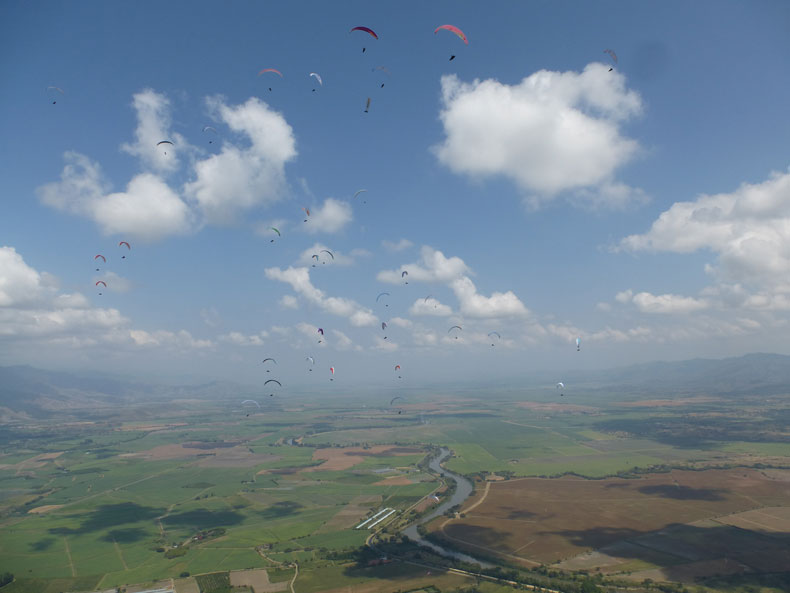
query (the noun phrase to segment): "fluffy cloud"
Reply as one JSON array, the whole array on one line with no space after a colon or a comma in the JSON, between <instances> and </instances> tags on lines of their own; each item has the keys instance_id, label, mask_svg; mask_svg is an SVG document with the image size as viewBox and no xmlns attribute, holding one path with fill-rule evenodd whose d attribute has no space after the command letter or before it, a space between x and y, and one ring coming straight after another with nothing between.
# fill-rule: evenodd
<instances>
[{"instance_id":1,"label":"fluffy cloud","mask_svg":"<svg viewBox=\"0 0 790 593\"><path fill-rule=\"evenodd\" d=\"M121 149L129 154L138 157L146 169L152 169L161 173L176 171L179 166L179 152L190 149L187 143L182 136L171 131L170 102L165 96L150 89L147 89L134 95L132 104L137 114L138 125L135 131L135 142L122 144ZM175 144L157 146L159 142L166 140Z\"/></svg>"},{"instance_id":2,"label":"fluffy cloud","mask_svg":"<svg viewBox=\"0 0 790 593\"><path fill-rule=\"evenodd\" d=\"M424 246L421 250L421 261L405 265L396 270L382 271L377 274L378 281L394 284L403 283L402 272L407 270L408 274L407 280L431 283L447 283L471 272L462 259L455 257L446 258L443 253L428 246Z\"/></svg>"},{"instance_id":3,"label":"fluffy cloud","mask_svg":"<svg viewBox=\"0 0 790 593\"><path fill-rule=\"evenodd\" d=\"M417 299L412 305L409 310L409 314L418 316L423 315L447 317L453 314L452 308L440 302L432 296Z\"/></svg>"},{"instance_id":4,"label":"fluffy cloud","mask_svg":"<svg viewBox=\"0 0 790 593\"><path fill-rule=\"evenodd\" d=\"M703 249L709 249L718 255L718 266L712 266L707 269L724 280L739 282L754 282L771 285L782 283L790 271L790 173L774 173L768 180L757 184L744 184L730 194L702 195L693 201L677 202L659 216L646 234L628 236L621 241L619 248L634 251L661 251L688 253Z\"/></svg>"},{"instance_id":5,"label":"fluffy cloud","mask_svg":"<svg viewBox=\"0 0 790 593\"><path fill-rule=\"evenodd\" d=\"M392 252L399 252L409 248L413 246L413 243L409 240L402 237L399 241L395 242L384 240L382 241L382 245L387 251Z\"/></svg>"},{"instance_id":6,"label":"fluffy cloud","mask_svg":"<svg viewBox=\"0 0 790 593\"><path fill-rule=\"evenodd\" d=\"M452 289L459 303L460 313L466 316L477 318L520 317L528 315L529 311L512 291L503 293L495 292L489 298L479 294L475 285L468 276L471 272L467 265L458 257L446 257L443 253L425 245L421 250L421 261L402 266L399 270L382 270L377 276L379 281L398 284L406 280L446 284ZM429 297L415 302L410 309L412 314L444 316L451 313L450 308ZM401 276L403 271L408 271L406 279Z\"/></svg>"},{"instance_id":7,"label":"fluffy cloud","mask_svg":"<svg viewBox=\"0 0 790 593\"><path fill-rule=\"evenodd\" d=\"M250 142L248 148L240 148L228 143L223 144L222 151L194 164L195 179L184 186L185 195L195 201L207 222L225 224L233 221L238 212L258 205L273 203L279 199L285 187L284 164L296 156L295 140L292 129L283 116L258 99L252 98L242 105L228 106L221 99L215 98L208 101L210 107L231 130L246 135Z\"/></svg>"},{"instance_id":8,"label":"fluffy cloud","mask_svg":"<svg viewBox=\"0 0 790 593\"><path fill-rule=\"evenodd\" d=\"M290 267L285 270L276 267L264 269L267 278L290 284L294 291L311 303L318 306L328 313L347 318L352 325L358 327L376 325L378 321L371 311L352 300L340 297L329 297L321 290L312 285L309 274L309 268L303 267Z\"/></svg>"},{"instance_id":9,"label":"fluffy cloud","mask_svg":"<svg viewBox=\"0 0 790 593\"><path fill-rule=\"evenodd\" d=\"M13 347L23 341L34 345L53 344L77 348L108 344L137 346L142 345L161 345L176 346L183 349L204 348L211 345L211 341L194 339L186 332L149 332L129 328L131 322L116 309L94 307L83 294L61 292L55 279L47 273L37 271L26 263L13 247L0 247L0 346Z\"/></svg>"},{"instance_id":10,"label":"fluffy cloud","mask_svg":"<svg viewBox=\"0 0 790 593\"><path fill-rule=\"evenodd\" d=\"M622 136L619 129L620 123L641 112L641 100L638 94L625 88L625 78L617 72L608 72L604 64L589 64L583 72L554 72L542 70L524 79L518 85L507 85L492 79L463 84L454 74L442 77L442 109L440 115L446 137L443 143L435 148L439 160L455 172L476 177L502 175L511 179L526 192L537 195L536 200L548 199L565 190L585 190L579 197L610 205L619 205L631 199L634 190L612 180L616 169L630 160L639 149L637 142Z\"/></svg>"},{"instance_id":11,"label":"fluffy cloud","mask_svg":"<svg viewBox=\"0 0 790 593\"><path fill-rule=\"evenodd\" d=\"M219 341L239 346L260 346L264 345L264 338L267 337L267 332L264 331L257 334L247 335L236 331L219 336Z\"/></svg>"},{"instance_id":12,"label":"fluffy cloud","mask_svg":"<svg viewBox=\"0 0 790 593\"><path fill-rule=\"evenodd\" d=\"M13 247L3 246L0 250L0 307L16 307L28 305L38 302L47 294L51 293L51 288L45 285L43 276L25 263L22 257Z\"/></svg>"},{"instance_id":13,"label":"fluffy cloud","mask_svg":"<svg viewBox=\"0 0 790 593\"><path fill-rule=\"evenodd\" d=\"M669 314L680 314L696 312L709 308L710 304L707 300L671 294L654 295L648 292L642 292L634 294L630 289L617 294L615 298L619 303L633 303L640 311L648 313Z\"/></svg>"},{"instance_id":14,"label":"fluffy cloud","mask_svg":"<svg viewBox=\"0 0 790 593\"><path fill-rule=\"evenodd\" d=\"M489 297L478 294L474 284L467 276L452 281L451 286L459 302L460 313L468 317L477 318L522 317L528 315L529 311L511 290L504 293L496 292Z\"/></svg>"},{"instance_id":15,"label":"fluffy cloud","mask_svg":"<svg viewBox=\"0 0 790 593\"><path fill-rule=\"evenodd\" d=\"M303 227L305 231L312 234L321 233L334 233L340 231L353 220L352 208L347 202L338 200L333 198L327 198L322 205L310 209L311 214L307 222Z\"/></svg>"},{"instance_id":16,"label":"fluffy cloud","mask_svg":"<svg viewBox=\"0 0 790 593\"><path fill-rule=\"evenodd\" d=\"M112 193L98 200L93 204L92 217L102 229L105 234L121 234L134 236L146 240L153 240L170 235L186 233L190 227L190 213L188 207L181 199L164 181L152 174L145 173L135 177L129 182L126 192Z\"/></svg>"},{"instance_id":17,"label":"fluffy cloud","mask_svg":"<svg viewBox=\"0 0 790 593\"><path fill-rule=\"evenodd\" d=\"M190 227L190 214L188 206L181 199L162 179L151 173L140 174L130 181L125 192L107 193L109 185L103 178L100 166L85 156L74 152L67 152L64 156L66 163L61 175L61 181L49 183L38 188L37 192L42 202L52 207L88 217L94 221L105 234L118 233L144 240L154 240L169 235L186 233Z\"/></svg>"},{"instance_id":18,"label":"fluffy cloud","mask_svg":"<svg viewBox=\"0 0 790 593\"><path fill-rule=\"evenodd\" d=\"M133 341L137 346L148 347L158 347L173 348L181 350L203 349L212 347L213 343L209 340L195 339L188 331L182 330L175 332L164 330L160 330L152 332L141 330L130 330L129 333Z\"/></svg>"},{"instance_id":19,"label":"fluffy cloud","mask_svg":"<svg viewBox=\"0 0 790 593\"><path fill-rule=\"evenodd\" d=\"M132 178L123 192L110 193L111 185L104 179L100 166L85 156L69 151L64 156L66 162L59 182L48 183L38 188L38 196L46 205L92 219L105 234L121 234L145 240L155 240L168 236L186 233L204 223L225 224L235 220L239 212L278 201L286 189L284 165L296 156L295 141L292 129L282 116L254 97L242 105L228 106L219 98L208 102L215 115L233 131L247 137L248 145L242 148L225 141L220 153L192 162L191 179L180 189L172 188L159 174L172 172L181 167L177 152L195 152L182 137L170 132L169 102L163 95L147 90L135 95L133 104L137 112L136 142L122 145L122 150L138 157L144 170ZM343 225L343 207L324 206L327 229L336 229ZM172 140L177 146L164 149L155 145L164 138Z\"/></svg>"}]
</instances>

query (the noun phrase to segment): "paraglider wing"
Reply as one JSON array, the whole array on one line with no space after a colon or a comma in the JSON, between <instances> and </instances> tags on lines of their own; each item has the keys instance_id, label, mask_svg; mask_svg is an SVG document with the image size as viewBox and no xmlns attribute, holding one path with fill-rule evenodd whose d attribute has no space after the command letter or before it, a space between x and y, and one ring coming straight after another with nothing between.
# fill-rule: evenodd
<instances>
[{"instance_id":1,"label":"paraglider wing","mask_svg":"<svg viewBox=\"0 0 790 593\"><path fill-rule=\"evenodd\" d=\"M453 25L442 25L436 28L435 35L440 30L444 29L450 31L455 34L461 39L468 45L468 40L464 33L457 27Z\"/></svg>"},{"instance_id":2,"label":"paraglider wing","mask_svg":"<svg viewBox=\"0 0 790 593\"><path fill-rule=\"evenodd\" d=\"M94 258L94 260L101 258L104 263L106 263L106 259L103 255L99 254L97 254Z\"/></svg>"},{"instance_id":3,"label":"paraglider wing","mask_svg":"<svg viewBox=\"0 0 790 593\"><path fill-rule=\"evenodd\" d=\"M385 330L387 326L386 322L382 322L381 325L382 330Z\"/></svg>"},{"instance_id":4,"label":"paraglider wing","mask_svg":"<svg viewBox=\"0 0 790 593\"><path fill-rule=\"evenodd\" d=\"M277 385L281 387L282 387L282 385L278 380L274 379L268 379L264 384L264 386L272 382L279 384Z\"/></svg>"},{"instance_id":5,"label":"paraglider wing","mask_svg":"<svg viewBox=\"0 0 790 593\"><path fill-rule=\"evenodd\" d=\"M390 296L390 293L386 292L383 292L379 294L376 299L376 302L378 302L381 297L387 295L385 296Z\"/></svg>"},{"instance_id":6,"label":"paraglider wing","mask_svg":"<svg viewBox=\"0 0 790 593\"><path fill-rule=\"evenodd\" d=\"M367 27L363 26L356 26L351 29L350 32L357 31L361 31L365 32L369 34L376 39L378 39L378 37L376 33L371 29Z\"/></svg>"},{"instance_id":7,"label":"paraglider wing","mask_svg":"<svg viewBox=\"0 0 790 593\"><path fill-rule=\"evenodd\" d=\"M315 77L319 84L320 85L322 86L323 85L321 76L319 74L315 72L312 72L308 75L314 77Z\"/></svg>"},{"instance_id":8,"label":"paraglider wing","mask_svg":"<svg viewBox=\"0 0 790 593\"><path fill-rule=\"evenodd\" d=\"M174 145L172 144L174 143L168 140L162 140L164 141L159 141L157 144L157 146L164 144Z\"/></svg>"},{"instance_id":9,"label":"paraglider wing","mask_svg":"<svg viewBox=\"0 0 790 593\"><path fill-rule=\"evenodd\" d=\"M399 364L394 367L394 370L400 370L401 368L401 366Z\"/></svg>"},{"instance_id":10,"label":"paraglider wing","mask_svg":"<svg viewBox=\"0 0 790 593\"><path fill-rule=\"evenodd\" d=\"M275 359L271 358L266 358L261 362L264 363L268 361L271 361L277 364Z\"/></svg>"},{"instance_id":11,"label":"paraglider wing","mask_svg":"<svg viewBox=\"0 0 790 593\"><path fill-rule=\"evenodd\" d=\"M324 335L324 330L322 328L318 328L317 332L321 334L322 335Z\"/></svg>"},{"instance_id":12,"label":"paraglider wing","mask_svg":"<svg viewBox=\"0 0 790 593\"><path fill-rule=\"evenodd\" d=\"M361 189L354 193L353 199L354 198L355 198L361 193L369 191L365 189Z\"/></svg>"},{"instance_id":13,"label":"paraglider wing","mask_svg":"<svg viewBox=\"0 0 790 593\"><path fill-rule=\"evenodd\" d=\"M330 371L333 376L335 372L335 368L334 367L330 367Z\"/></svg>"},{"instance_id":14,"label":"paraglider wing","mask_svg":"<svg viewBox=\"0 0 790 593\"><path fill-rule=\"evenodd\" d=\"M202 130L203 132L210 131L217 133L217 131L214 127L210 126L204 126Z\"/></svg>"},{"instance_id":15,"label":"paraglider wing","mask_svg":"<svg viewBox=\"0 0 790 593\"><path fill-rule=\"evenodd\" d=\"M270 226L271 230L275 231L278 235L278 236L282 236L281 235L280 231L276 228L275 227L271 227Z\"/></svg>"},{"instance_id":16,"label":"paraglider wing","mask_svg":"<svg viewBox=\"0 0 790 593\"><path fill-rule=\"evenodd\" d=\"M263 69L258 72L258 76L268 72L277 73L275 74L279 75L282 79L283 77L282 73L278 70L273 68L266 68L264 69Z\"/></svg>"},{"instance_id":17,"label":"paraglider wing","mask_svg":"<svg viewBox=\"0 0 790 593\"><path fill-rule=\"evenodd\" d=\"M454 325L448 329L448 333L449 333L454 329L462 330L462 327L457 325Z\"/></svg>"},{"instance_id":18,"label":"paraglider wing","mask_svg":"<svg viewBox=\"0 0 790 593\"><path fill-rule=\"evenodd\" d=\"M246 404L254 404L260 409L261 406L259 405L257 401L253 400L245 400L241 402L242 407L243 406Z\"/></svg>"},{"instance_id":19,"label":"paraglider wing","mask_svg":"<svg viewBox=\"0 0 790 593\"><path fill-rule=\"evenodd\" d=\"M119 247L125 245L130 251L130 245L129 243L125 241L121 241L120 243L119 241Z\"/></svg>"},{"instance_id":20,"label":"paraglider wing","mask_svg":"<svg viewBox=\"0 0 790 593\"><path fill-rule=\"evenodd\" d=\"M105 281L100 280L95 283L95 286L98 286L100 284L104 286L106 289L107 285Z\"/></svg>"},{"instance_id":21,"label":"paraglider wing","mask_svg":"<svg viewBox=\"0 0 790 593\"><path fill-rule=\"evenodd\" d=\"M613 50L609 49L606 49L602 52L608 54L612 59L615 65L618 63L618 59L616 54Z\"/></svg>"},{"instance_id":22,"label":"paraglider wing","mask_svg":"<svg viewBox=\"0 0 790 593\"><path fill-rule=\"evenodd\" d=\"M332 252L328 250L322 250L319 252L329 254L333 261L335 258Z\"/></svg>"},{"instance_id":23,"label":"paraglider wing","mask_svg":"<svg viewBox=\"0 0 790 593\"><path fill-rule=\"evenodd\" d=\"M48 86L46 91L50 99L52 99L52 104L56 104L58 102L55 98L58 94L65 95L64 90L59 87L55 86Z\"/></svg>"},{"instance_id":24,"label":"paraglider wing","mask_svg":"<svg viewBox=\"0 0 790 593\"><path fill-rule=\"evenodd\" d=\"M400 396L396 396L390 400L390 404L389 404L391 407L394 402L395 401L399 399L403 400L404 398Z\"/></svg>"},{"instance_id":25,"label":"paraglider wing","mask_svg":"<svg viewBox=\"0 0 790 593\"><path fill-rule=\"evenodd\" d=\"M577 337L576 339L576 343L577 351L580 351L580 341L581 343L580 337Z\"/></svg>"}]
</instances>

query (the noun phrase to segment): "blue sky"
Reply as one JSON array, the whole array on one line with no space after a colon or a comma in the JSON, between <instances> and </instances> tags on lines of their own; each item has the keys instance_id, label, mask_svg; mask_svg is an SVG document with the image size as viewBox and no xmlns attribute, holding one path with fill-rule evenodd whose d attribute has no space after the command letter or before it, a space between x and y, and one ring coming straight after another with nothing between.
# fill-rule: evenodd
<instances>
[{"instance_id":1,"label":"blue sky","mask_svg":"<svg viewBox=\"0 0 790 593\"><path fill-rule=\"evenodd\" d=\"M274 356L283 384L328 386L330 365L336 368L334 387L372 381L387 387L496 376L515 381L532 370L597 368L650 360L735 355L753 351L787 352L790 256L790 79L790 6L785 2L320 2L12 2L0 5L0 111L7 149L0 163L0 361L52 368L107 371L158 377L261 379L261 359ZM449 31L433 31L445 23L464 30L468 45ZM108 259L96 273L95 254ZM379 39L351 27L373 28Z\"/></svg>"}]
</instances>

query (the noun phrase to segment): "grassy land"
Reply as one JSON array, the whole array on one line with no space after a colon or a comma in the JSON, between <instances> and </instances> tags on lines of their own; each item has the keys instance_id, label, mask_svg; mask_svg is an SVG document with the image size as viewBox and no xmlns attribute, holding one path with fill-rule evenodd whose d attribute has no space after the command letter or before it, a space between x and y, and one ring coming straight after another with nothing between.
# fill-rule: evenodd
<instances>
[{"instance_id":1,"label":"grassy land","mask_svg":"<svg viewBox=\"0 0 790 593\"><path fill-rule=\"evenodd\" d=\"M480 477L494 473L506 478L571 474L597 479L618 475L634 478L652 469L717 466L790 466L790 441L782 431L768 430L758 400L713 400L672 407L661 401L639 406L608 396L595 400L567 397L562 404L543 394L480 394L480 400L427 395L404 404L402 415L342 398L329 403L294 402L305 411L287 412L275 407L260 414L231 414L219 402L191 402L188 409L161 407L153 421L146 409L113 410L108 418L93 413L91 423L46 422L8 427L0 439L0 572L12 571L18 578L2 592L88 590L174 577L248 568L273 568L272 578L291 579L291 562L300 563L298 590L306 592L371 582L388 583L387 566L352 571L339 557L362 546L368 532L347 528L343 513L367 513L387 506L403 511L440 485L433 476L417 468L429 445L445 445L456 453L446 466L459 473ZM346 469L321 469L314 453L323 446L345 455L343 448L378 444L414 446L422 453L361 455ZM781 400L773 400L771 414L786 413ZM431 587L431 579L415 579L408 586ZM466 585L447 581L451 588ZM775 503L790 505L790 498Z\"/></svg>"}]
</instances>

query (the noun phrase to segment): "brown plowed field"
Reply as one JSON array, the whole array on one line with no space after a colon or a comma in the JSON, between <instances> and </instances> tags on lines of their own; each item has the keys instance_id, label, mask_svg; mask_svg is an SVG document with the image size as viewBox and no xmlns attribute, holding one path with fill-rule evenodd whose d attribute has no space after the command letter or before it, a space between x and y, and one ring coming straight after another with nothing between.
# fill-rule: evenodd
<instances>
[{"instance_id":1,"label":"brown plowed field","mask_svg":"<svg viewBox=\"0 0 790 593\"><path fill-rule=\"evenodd\" d=\"M421 452L419 449L386 445L377 445L366 449L361 447L325 448L315 450L312 456L313 460L324 460L323 464L302 470L303 472L318 471L340 471L348 469L362 462L365 458L373 456L413 455Z\"/></svg>"},{"instance_id":2,"label":"brown plowed field","mask_svg":"<svg viewBox=\"0 0 790 593\"><path fill-rule=\"evenodd\" d=\"M720 523L725 515L732 515L732 524L758 532L750 534L761 540L760 547L789 546L790 529L786 528L786 511L774 508L762 511L773 516L773 525L784 530L778 539L776 531L760 530L755 524L748 528L745 519L756 520L758 516L743 512L762 507L790 507L790 484L786 480L790 472L774 473L772 478L756 470L738 469L733 470L681 471L649 475L639 479L619 479L589 480L569 477L557 479L528 478L491 483L489 493L483 502L462 518L434 522L430 529L440 529L456 545L465 542L470 552L484 550L523 559L525 563L552 563L626 540L638 540L638 544L672 556L680 564L711 559L709 551L716 546L705 540L709 536L718 537L726 531L729 538L736 529ZM716 523L689 525L694 522L720 517Z\"/></svg>"}]
</instances>

